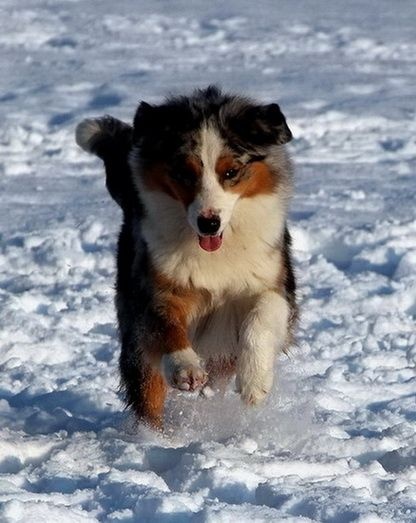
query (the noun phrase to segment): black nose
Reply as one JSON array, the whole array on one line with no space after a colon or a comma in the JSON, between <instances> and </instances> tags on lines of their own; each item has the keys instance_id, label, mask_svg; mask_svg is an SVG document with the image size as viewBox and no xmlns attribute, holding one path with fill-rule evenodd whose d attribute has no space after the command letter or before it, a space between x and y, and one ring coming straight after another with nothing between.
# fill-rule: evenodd
<instances>
[{"instance_id":1,"label":"black nose","mask_svg":"<svg viewBox=\"0 0 416 523\"><path fill-rule=\"evenodd\" d=\"M197 220L197 224L199 229L202 234L213 235L218 232L221 222L219 216L214 216L207 218L200 215Z\"/></svg>"}]
</instances>

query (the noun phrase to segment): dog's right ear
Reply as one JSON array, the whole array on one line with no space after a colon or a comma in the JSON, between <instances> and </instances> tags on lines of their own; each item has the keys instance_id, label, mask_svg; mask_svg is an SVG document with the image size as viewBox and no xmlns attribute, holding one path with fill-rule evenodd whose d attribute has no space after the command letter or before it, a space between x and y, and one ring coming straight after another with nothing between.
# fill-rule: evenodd
<instances>
[{"instance_id":1,"label":"dog's right ear","mask_svg":"<svg viewBox=\"0 0 416 523\"><path fill-rule=\"evenodd\" d=\"M174 124L174 108L163 106L154 106L142 101L138 107L134 119L133 128L133 140L142 147L144 143L151 146L151 150L157 150L162 142L164 142L171 129ZM176 117L176 126L180 123Z\"/></svg>"},{"instance_id":2,"label":"dog's right ear","mask_svg":"<svg viewBox=\"0 0 416 523\"><path fill-rule=\"evenodd\" d=\"M137 109L134 121L133 139L134 143L140 147L142 158L151 157L155 157L159 160L163 158L166 159L177 150L183 135L191 130L195 127L195 121L190 106L185 102L170 102L160 105L151 105L142 101Z\"/></svg>"},{"instance_id":3,"label":"dog's right ear","mask_svg":"<svg viewBox=\"0 0 416 523\"><path fill-rule=\"evenodd\" d=\"M139 140L143 135L148 128L153 128L157 125L158 117L158 108L151 105L146 102L142 101L139 105L136 112L133 125L134 129L133 133L135 140Z\"/></svg>"},{"instance_id":4,"label":"dog's right ear","mask_svg":"<svg viewBox=\"0 0 416 523\"><path fill-rule=\"evenodd\" d=\"M106 183L108 191L115 201L125 210L131 201L133 192L130 169L128 162L129 155L132 145L133 130L130 125L110 116L106 116L99 118L86 119L79 123L76 129L76 143L83 149L88 152L96 155L104 161L106 172Z\"/></svg>"}]
</instances>

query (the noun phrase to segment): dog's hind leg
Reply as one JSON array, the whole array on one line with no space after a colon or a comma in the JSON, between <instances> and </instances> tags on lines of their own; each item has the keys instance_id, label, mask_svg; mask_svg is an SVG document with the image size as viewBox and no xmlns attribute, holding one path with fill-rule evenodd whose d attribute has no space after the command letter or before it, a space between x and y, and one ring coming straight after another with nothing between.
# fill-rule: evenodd
<instances>
[{"instance_id":1,"label":"dog's hind leg","mask_svg":"<svg viewBox=\"0 0 416 523\"><path fill-rule=\"evenodd\" d=\"M167 389L166 383L159 371L145 364L139 368L132 366L128 358L123 358L123 352L120 361L120 367L122 378L122 384L125 394L127 404L131 407L137 419L142 421L150 426L159 430L163 430L163 420L164 406Z\"/></svg>"},{"instance_id":2,"label":"dog's hind leg","mask_svg":"<svg viewBox=\"0 0 416 523\"><path fill-rule=\"evenodd\" d=\"M136 402L139 408L136 408L136 415L154 428L161 429L163 428L163 420L164 406L167 388L165 380L159 372L149 367L145 374L143 381L140 388L140 394Z\"/></svg>"}]
</instances>

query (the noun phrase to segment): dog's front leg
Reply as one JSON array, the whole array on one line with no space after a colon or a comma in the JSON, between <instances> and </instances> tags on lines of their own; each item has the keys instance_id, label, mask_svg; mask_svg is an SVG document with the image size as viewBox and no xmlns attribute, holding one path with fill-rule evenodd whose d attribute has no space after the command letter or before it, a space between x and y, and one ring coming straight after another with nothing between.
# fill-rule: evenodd
<instances>
[{"instance_id":1,"label":"dog's front leg","mask_svg":"<svg viewBox=\"0 0 416 523\"><path fill-rule=\"evenodd\" d=\"M255 303L254 307L250 310L241 327L237 365L237 376L236 380L237 388L244 403L251 405L255 405L261 402L271 390L273 379L273 369L276 352L283 350L287 342L288 332L289 306L284 297L273 291L266 291L259 296Z\"/></svg>"},{"instance_id":2,"label":"dog's front leg","mask_svg":"<svg viewBox=\"0 0 416 523\"><path fill-rule=\"evenodd\" d=\"M200 359L191 347L188 347L168 352L162 356L161 365L162 374L169 385L180 390L187 391L194 391L202 388L207 381L207 374L203 368Z\"/></svg>"},{"instance_id":3,"label":"dog's front leg","mask_svg":"<svg viewBox=\"0 0 416 523\"><path fill-rule=\"evenodd\" d=\"M178 389L186 391L193 391L202 388L205 384L207 380L207 374L203 368L199 357L192 348L188 335L188 330L189 318L195 305L189 296L177 294L172 295L162 293L159 297L159 318L161 322L160 355L160 369L167 383L171 386Z\"/></svg>"}]
</instances>

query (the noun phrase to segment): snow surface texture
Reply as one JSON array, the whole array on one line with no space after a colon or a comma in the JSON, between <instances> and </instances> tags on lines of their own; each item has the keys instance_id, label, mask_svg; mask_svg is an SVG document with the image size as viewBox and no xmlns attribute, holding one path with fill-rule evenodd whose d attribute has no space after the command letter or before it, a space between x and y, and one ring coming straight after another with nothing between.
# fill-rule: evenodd
<instances>
[{"instance_id":1,"label":"snow surface texture","mask_svg":"<svg viewBox=\"0 0 416 523\"><path fill-rule=\"evenodd\" d=\"M0 522L225 522L306 521L345 522L416 521L416 406L415 402L416 230L415 210L416 4L413 0L328 2L168 1L2 0L0 23L0 201L0 330L0 484ZM113 306L114 252L120 213L105 191L102 164L75 147L74 127L81 118L109 113L130 121L139 99L157 103L167 91L182 92L212 82L269 101L280 101L295 136L291 149L297 164L297 185L291 215L302 310L298 349L278 362L279 390L275 389L265 407L246 412L233 392L209 399L173 395L168 408L170 437L158 436L147 430L133 428L118 395L118 346Z\"/></svg>"}]
</instances>

